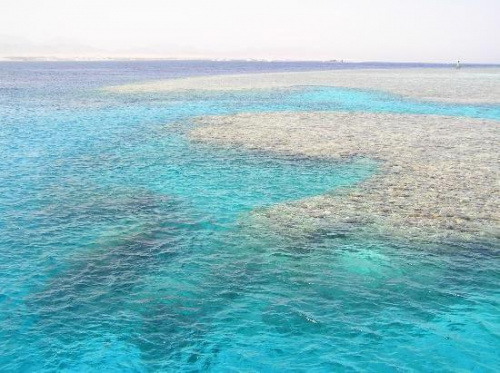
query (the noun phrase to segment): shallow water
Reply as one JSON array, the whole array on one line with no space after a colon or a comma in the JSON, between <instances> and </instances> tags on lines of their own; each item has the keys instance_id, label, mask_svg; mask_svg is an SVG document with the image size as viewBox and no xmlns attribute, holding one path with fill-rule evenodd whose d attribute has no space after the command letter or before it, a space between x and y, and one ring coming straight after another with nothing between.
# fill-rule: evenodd
<instances>
[{"instance_id":1,"label":"shallow water","mask_svg":"<svg viewBox=\"0 0 500 373\"><path fill-rule=\"evenodd\" d=\"M321 87L287 91L121 95L105 93L97 88L118 83L186 75L269 70L269 66L225 64L223 68L201 63L195 66L116 63L109 65L79 63L58 69L56 64L0 65L0 180L0 371L9 371L355 371L497 371L500 367L499 248L490 242L448 243L424 246L328 232L291 239L254 226L247 216L251 210L329 192L341 186L351 186L378 171L376 162L362 159L341 163L310 159L282 158L234 149L217 149L187 142L186 136L195 116L244 112L328 110L386 112L461 116L500 120L500 107L488 106L441 105L411 101L382 93ZM306 64L294 68L300 71L315 68Z\"/></svg>"}]
</instances>

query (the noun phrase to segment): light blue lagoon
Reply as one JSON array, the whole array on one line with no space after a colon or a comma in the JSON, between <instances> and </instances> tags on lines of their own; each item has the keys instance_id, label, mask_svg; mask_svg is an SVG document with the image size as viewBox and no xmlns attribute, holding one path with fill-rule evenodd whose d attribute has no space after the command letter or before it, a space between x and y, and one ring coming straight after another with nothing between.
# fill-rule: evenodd
<instances>
[{"instance_id":1,"label":"light blue lagoon","mask_svg":"<svg viewBox=\"0 0 500 373\"><path fill-rule=\"evenodd\" d=\"M205 74L320 69L323 64L291 64L187 62L113 63L0 63L0 367L0 371L106 371L322 372L341 371L465 371L492 372L500 370L500 327L499 312L500 256L495 242L469 242L420 245L365 237L326 230L295 239L253 225L251 211L353 186L377 172L377 162L359 158L340 163L325 159L283 157L188 142L187 136L196 116L246 112L307 111L311 110L431 114L500 120L499 106L440 105L408 100L382 93L322 87L254 92L210 93L174 93L123 95L106 93L98 88L135 81Z\"/></svg>"}]
</instances>

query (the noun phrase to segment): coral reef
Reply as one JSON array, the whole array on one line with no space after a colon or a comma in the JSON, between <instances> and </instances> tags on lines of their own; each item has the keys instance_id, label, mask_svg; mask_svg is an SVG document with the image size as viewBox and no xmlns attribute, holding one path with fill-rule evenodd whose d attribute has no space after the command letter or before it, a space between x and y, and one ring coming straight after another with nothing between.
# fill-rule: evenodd
<instances>
[{"instance_id":1,"label":"coral reef","mask_svg":"<svg viewBox=\"0 0 500 373\"><path fill-rule=\"evenodd\" d=\"M475 68L458 70L445 68L435 69L425 69L389 69L335 70L315 72L272 73L184 78L107 87L106 91L122 93L170 92L187 90L210 91L223 91L288 88L294 86L331 86L347 88L355 88L367 90L378 90L416 99L430 101L470 104L500 104L500 68Z\"/></svg>"},{"instance_id":2,"label":"coral reef","mask_svg":"<svg viewBox=\"0 0 500 373\"><path fill-rule=\"evenodd\" d=\"M341 159L356 157L367 157L381 161L379 172L355 188L349 188L333 194L320 196L289 204L278 205L269 209L256 211L253 218L277 229L317 229L326 225L342 230L360 227L383 234L429 239L486 237L499 239L500 235L500 189L498 180L500 160L500 124L493 121L437 116L361 113L336 113L315 112L311 113L271 113L205 117L198 120L200 125L190 133L191 140L289 155Z\"/></svg>"}]
</instances>

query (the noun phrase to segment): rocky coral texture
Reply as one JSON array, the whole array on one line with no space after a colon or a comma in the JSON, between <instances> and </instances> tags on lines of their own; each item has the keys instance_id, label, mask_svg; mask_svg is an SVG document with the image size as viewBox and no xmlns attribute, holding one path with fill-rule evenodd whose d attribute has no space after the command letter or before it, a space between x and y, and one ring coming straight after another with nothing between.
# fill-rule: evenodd
<instances>
[{"instance_id":1,"label":"rocky coral texture","mask_svg":"<svg viewBox=\"0 0 500 373\"><path fill-rule=\"evenodd\" d=\"M500 68L473 68L457 70L452 68L428 69L387 69L335 70L314 72L271 73L184 78L131 84L106 88L107 91L121 93L136 93L180 91L186 90L221 91L285 88L295 86L330 86L385 91L393 94L430 101L477 104L500 104Z\"/></svg>"},{"instance_id":2,"label":"rocky coral texture","mask_svg":"<svg viewBox=\"0 0 500 373\"><path fill-rule=\"evenodd\" d=\"M314 229L326 225L340 229L361 227L384 234L423 238L470 238L481 237L498 239L500 235L500 193L499 176L500 122L451 117L389 114L312 112L314 113L273 113L207 117L198 119L200 126L190 133L192 140L283 154L340 159L355 157L366 157L382 161L379 172L355 188L255 212L254 219L277 229Z\"/></svg>"}]
</instances>

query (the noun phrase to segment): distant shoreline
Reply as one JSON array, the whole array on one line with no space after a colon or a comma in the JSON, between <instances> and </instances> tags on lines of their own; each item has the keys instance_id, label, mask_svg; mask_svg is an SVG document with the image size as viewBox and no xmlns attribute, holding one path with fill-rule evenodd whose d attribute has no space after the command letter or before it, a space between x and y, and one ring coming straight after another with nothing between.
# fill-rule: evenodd
<instances>
[{"instance_id":1,"label":"distant shoreline","mask_svg":"<svg viewBox=\"0 0 500 373\"><path fill-rule=\"evenodd\" d=\"M373 65L378 65L382 67L385 65L392 68L399 67L447 67L455 67L455 61L445 62L426 62L410 61L406 62L396 61L373 61L337 60L335 59L327 60L263 59L258 59L250 58L246 59L240 58L231 59L217 58L165 57L87 57L38 56L0 56L0 62L148 62L163 61L167 62L172 61L197 61L201 62L205 61L216 62L277 63L320 63L324 64L352 66ZM500 63L463 62L461 67L500 67Z\"/></svg>"}]
</instances>

